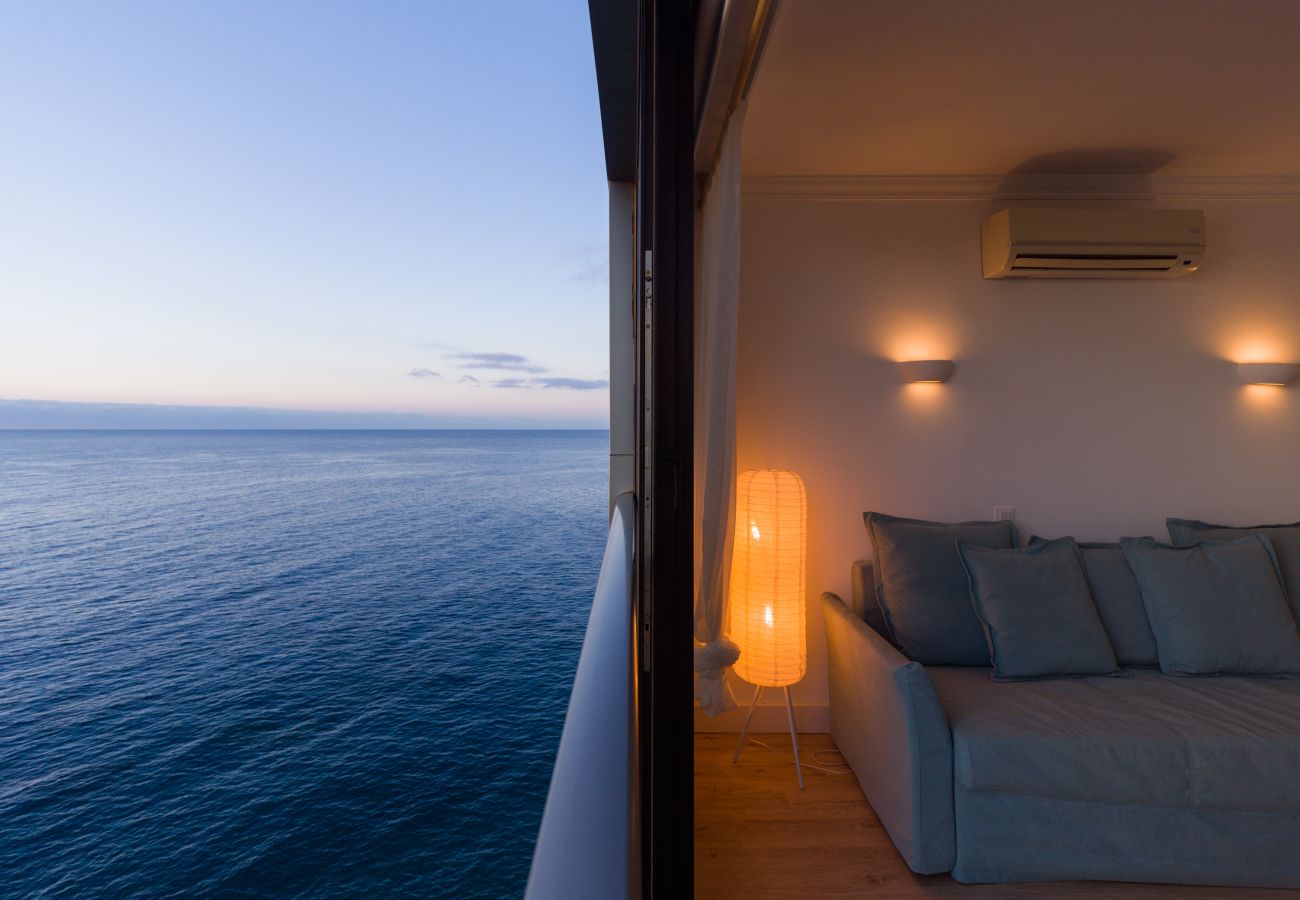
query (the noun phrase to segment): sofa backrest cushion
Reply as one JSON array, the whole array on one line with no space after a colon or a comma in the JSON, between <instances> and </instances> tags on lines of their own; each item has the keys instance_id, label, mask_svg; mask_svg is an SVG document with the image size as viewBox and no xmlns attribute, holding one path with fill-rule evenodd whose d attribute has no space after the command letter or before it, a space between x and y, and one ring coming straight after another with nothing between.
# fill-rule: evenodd
<instances>
[{"instance_id":1,"label":"sofa backrest cushion","mask_svg":"<svg viewBox=\"0 0 1300 900\"><path fill-rule=\"evenodd\" d=\"M1118 662L1091 595L1076 542L1069 537L1037 543L1025 548L989 549L958 541L958 549L967 573L972 603L983 626L991 654L994 680L1021 680L1049 677L1076 677L1120 674Z\"/></svg>"},{"instance_id":2,"label":"sofa backrest cushion","mask_svg":"<svg viewBox=\"0 0 1300 900\"><path fill-rule=\"evenodd\" d=\"M1300 523L1276 525L1264 525L1240 527L1216 525L1197 520L1170 518L1166 522L1171 541L1177 545L1191 545L1203 540L1232 540L1250 534L1260 534L1268 539L1278 560L1283 582L1294 618L1300 623Z\"/></svg>"},{"instance_id":3,"label":"sofa backrest cushion","mask_svg":"<svg viewBox=\"0 0 1300 900\"><path fill-rule=\"evenodd\" d=\"M1163 545L1149 539L1123 539L1121 545L1137 579L1156 641L1161 670L1171 675L1203 675L1207 674L1262 675L1300 674L1300 633L1287 603L1276 558L1268 539L1256 533L1231 541L1206 541L1190 546Z\"/></svg>"},{"instance_id":4,"label":"sofa backrest cushion","mask_svg":"<svg viewBox=\"0 0 1300 900\"><path fill-rule=\"evenodd\" d=\"M889 638L883 614L876 599L873 566L871 560L856 560L852 567L852 610L880 635Z\"/></svg>"},{"instance_id":5,"label":"sofa backrest cushion","mask_svg":"<svg viewBox=\"0 0 1300 900\"><path fill-rule=\"evenodd\" d=\"M1119 543L1078 542L1078 546L1089 588L1098 613L1120 664L1126 666L1157 666L1159 662L1155 638L1148 621L1139 585ZM1035 536L1030 539L1031 547L1046 540Z\"/></svg>"},{"instance_id":6,"label":"sofa backrest cushion","mask_svg":"<svg viewBox=\"0 0 1300 900\"><path fill-rule=\"evenodd\" d=\"M909 658L927 665L990 665L990 656L983 630L970 599L969 585L956 544L958 540L988 548L1009 548L1018 542L1013 522L990 522L938 523L866 512L864 518L873 548L873 569L876 598L889 639Z\"/></svg>"}]
</instances>

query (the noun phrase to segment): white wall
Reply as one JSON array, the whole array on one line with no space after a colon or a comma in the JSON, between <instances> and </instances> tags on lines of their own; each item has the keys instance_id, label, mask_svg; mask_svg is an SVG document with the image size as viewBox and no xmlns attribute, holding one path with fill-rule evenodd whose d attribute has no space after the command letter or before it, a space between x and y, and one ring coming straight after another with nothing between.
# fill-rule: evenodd
<instances>
[{"instance_id":1,"label":"white wall","mask_svg":"<svg viewBox=\"0 0 1300 900\"><path fill-rule=\"evenodd\" d=\"M814 708L826 704L825 646L818 598L824 589L848 594L850 561L870 554L861 514L866 509L939 520L990 518L995 504L1013 505L1023 532L1098 540L1136 534L1163 536L1167 514L1243 523L1300 520L1300 389L1239 388L1231 359L1300 360L1300 203L1290 201L1212 201L1171 204L1206 209L1209 248L1201 272L1173 281L985 281L980 276L979 223L996 206L976 201L832 201L749 199L744 216L738 399L738 467L787 467L803 475L809 492L809 673L795 689L796 704ZM956 359L956 373L947 385L898 384L892 360L935 357Z\"/></svg>"},{"instance_id":2,"label":"white wall","mask_svg":"<svg viewBox=\"0 0 1300 900\"><path fill-rule=\"evenodd\" d=\"M615 500L621 494L635 489L636 340L635 307L637 300L635 254L635 184L610 181L609 186L609 308L610 404L609 512L612 517Z\"/></svg>"}]
</instances>

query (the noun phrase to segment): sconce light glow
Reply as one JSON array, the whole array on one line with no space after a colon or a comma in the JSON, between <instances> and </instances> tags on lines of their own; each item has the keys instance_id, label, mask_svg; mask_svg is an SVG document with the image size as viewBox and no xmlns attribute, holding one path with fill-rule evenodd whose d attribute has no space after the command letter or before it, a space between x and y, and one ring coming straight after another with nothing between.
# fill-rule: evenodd
<instances>
[{"instance_id":1,"label":"sconce light glow","mask_svg":"<svg viewBox=\"0 0 1300 900\"><path fill-rule=\"evenodd\" d=\"M1251 363L1237 363L1238 382L1243 385L1259 385L1286 386L1295 382L1300 375L1300 364L1288 363L1251 362Z\"/></svg>"},{"instance_id":2,"label":"sconce light glow","mask_svg":"<svg viewBox=\"0 0 1300 900\"><path fill-rule=\"evenodd\" d=\"M905 383L938 383L947 382L955 368L953 360L912 360L898 362L897 366L900 377Z\"/></svg>"}]
</instances>

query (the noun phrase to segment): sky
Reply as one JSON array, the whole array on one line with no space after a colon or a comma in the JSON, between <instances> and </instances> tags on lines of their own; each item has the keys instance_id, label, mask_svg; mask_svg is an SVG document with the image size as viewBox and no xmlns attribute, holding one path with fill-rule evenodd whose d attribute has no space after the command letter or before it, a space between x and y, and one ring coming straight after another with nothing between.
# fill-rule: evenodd
<instances>
[{"instance_id":1,"label":"sky","mask_svg":"<svg viewBox=\"0 0 1300 900\"><path fill-rule=\"evenodd\" d=\"M62 0L29 2L0 1L0 111L0 402L0 427L40 425L43 411L62 410L61 425L94 407L97 425L114 422L113 408L162 416L176 407L203 407L217 424L225 407L363 414L358 423L388 416L423 426L606 427L608 398L607 195L587 6L582 0L453 3L449 0ZM245 413L230 409L228 425L243 425Z\"/></svg>"}]
</instances>

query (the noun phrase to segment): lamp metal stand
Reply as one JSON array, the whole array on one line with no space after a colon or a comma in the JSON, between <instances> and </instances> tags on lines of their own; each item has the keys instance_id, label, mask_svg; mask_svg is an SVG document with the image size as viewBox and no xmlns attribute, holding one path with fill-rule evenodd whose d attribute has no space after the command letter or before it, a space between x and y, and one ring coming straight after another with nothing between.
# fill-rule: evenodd
<instances>
[{"instance_id":1,"label":"lamp metal stand","mask_svg":"<svg viewBox=\"0 0 1300 900\"><path fill-rule=\"evenodd\" d=\"M799 746L791 696L789 686L785 686L783 690L793 749L795 767L800 790L804 790L804 783L799 754ZM740 736L733 757L733 763L737 763L746 739L751 720L764 687L756 684L752 700L746 715Z\"/></svg>"}]
</instances>

